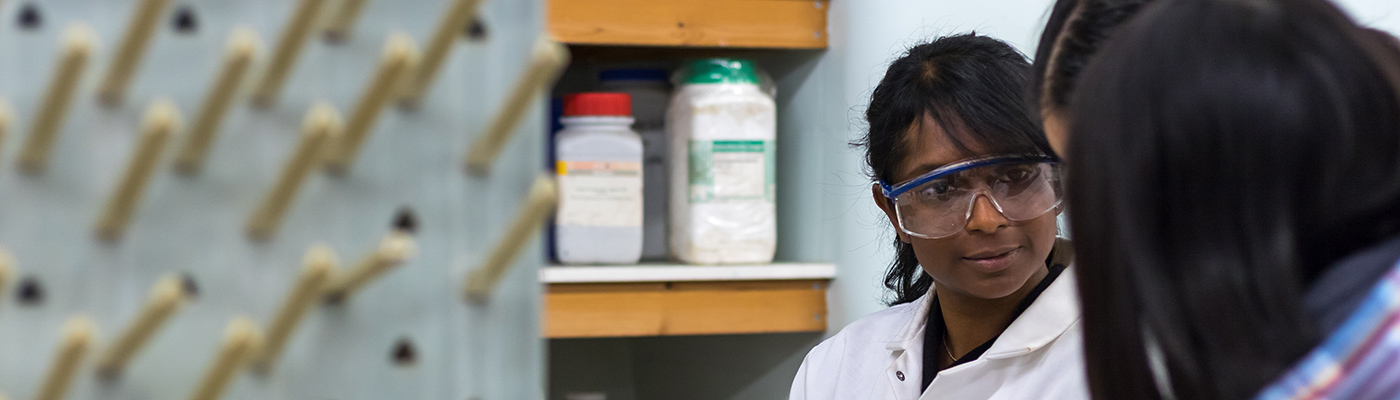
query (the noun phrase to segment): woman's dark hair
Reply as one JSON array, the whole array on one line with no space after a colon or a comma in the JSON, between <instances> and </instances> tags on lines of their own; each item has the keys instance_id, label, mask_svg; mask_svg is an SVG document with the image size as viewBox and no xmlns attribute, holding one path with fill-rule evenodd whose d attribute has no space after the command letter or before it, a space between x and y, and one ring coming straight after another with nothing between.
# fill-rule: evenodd
<instances>
[{"instance_id":1,"label":"woman's dark hair","mask_svg":"<svg viewBox=\"0 0 1400 400\"><path fill-rule=\"evenodd\" d=\"M1059 0L1054 5L1038 45L1032 67L1033 72L1029 86L1030 98L1037 110L1060 109L1067 105L1081 72L1117 28L1126 22L1151 0Z\"/></svg>"},{"instance_id":2,"label":"woman's dark hair","mask_svg":"<svg viewBox=\"0 0 1400 400\"><path fill-rule=\"evenodd\" d=\"M925 114L937 122L959 152L971 157L980 152L1053 155L1042 130L1023 98L1029 73L1029 66L1024 56L1005 43L992 38L971 33L944 37L913 47L892 63L874 92L865 116L869 127L866 136L851 144L865 148L867 163L873 178L893 184L897 170L907 155L908 134L917 131ZM890 304L908 303L929 291L933 279L920 268L912 246L896 239L897 258L886 273L884 284L895 295Z\"/></svg>"},{"instance_id":3,"label":"woman's dark hair","mask_svg":"<svg viewBox=\"0 0 1400 400\"><path fill-rule=\"evenodd\" d=\"M1378 36L1364 33L1338 9L1322 0L1175 0L1151 4L1113 37L1082 74L1096 78L1082 82L1071 101L1067 194L1083 311L1086 366L1091 392L1098 399L1155 399L1168 391L1181 399L1235 399L1252 397L1319 342L1322 333L1303 308L1303 294L1317 276L1342 257L1400 233L1400 102L1396 58Z\"/></svg>"}]
</instances>

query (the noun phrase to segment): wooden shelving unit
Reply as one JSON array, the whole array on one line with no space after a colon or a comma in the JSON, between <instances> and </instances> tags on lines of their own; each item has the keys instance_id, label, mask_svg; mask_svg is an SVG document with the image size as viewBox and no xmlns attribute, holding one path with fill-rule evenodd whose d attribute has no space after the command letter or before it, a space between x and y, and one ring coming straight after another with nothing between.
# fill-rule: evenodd
<instances>
[{"instance_id":1,"label":"wooden shelving unit","mask_svg":"<svg viewBox=\"0 0 1400 400\"><path fill-rule=\"evenodd\" d=\"M826 330L826 289L836 270L832 264L779 263L770 265L704 266L646 264L635 266L559 266L541 269L541 281L547 285L543 326L547 338L622 337L793 332L818 332Z\"/></svg>"},{"instance_id":2,"label":"wooden shelving unit","mask_svg":"<svg viewBox=\"0 0 1400 400\"><path fill-rule=\"evenodd\" d=\"M834 244L840 235L826 218L812 218L830 195L827 177L834 173L822 149L831 143L824 130L845 121L828 117L845 111L844 106L821 95L839 89L840 71L829 60L828 0L545 0L546 31L570 47L571 64L551 90L553 96L598 90L600 71L622 68L675 69L694 58L731 57L753 59L771 79L778 105L777 172L778 246L773 264L709 266L647 263L627 266L548 266L538 272L545 293L539 329L548 342L550 400L565 399L571 394L605 393L608 399L668 398L725 399L743 389L760 398L783 398L789 385L784 377L758 384L750 380L774 369L796 369L784 364L809 350L829 329L827 293L836 274Z\"/></svg>"},{"instance_id":3,"label":"wooden shelving unit","mask_svg":"<svg viewBox=\"0 0 1400 400\"><path fill-rule=\"evenodd\" d=\"M836 270L833 264L776 263L761 265L704 266L649 264L633 266L559 266L542 269L540 279L547 286L543 324L545 338L630 337L793 332L818 332L826 330L826 289ZM576 66L561 80L557 92L588 90L597 65L673 65L680 60L697 57L736 56L764 59L783 59L785 53L803 59L827 47L827 0L546 0L546 25L553 38L570 45Z\"/></svg>"},{"instance_id":4,"label":"wooden shelving unit","mask_svg":"<svg viewBox=\"0 0 1400 400\"><path fill-rule=\"evenodd\" d=\"M549 32L558 40L572 44L642 46L723 47L817 49L827 47L827 11L830 0L548 0L546 14Z\"/></svg>"}]
</instances>

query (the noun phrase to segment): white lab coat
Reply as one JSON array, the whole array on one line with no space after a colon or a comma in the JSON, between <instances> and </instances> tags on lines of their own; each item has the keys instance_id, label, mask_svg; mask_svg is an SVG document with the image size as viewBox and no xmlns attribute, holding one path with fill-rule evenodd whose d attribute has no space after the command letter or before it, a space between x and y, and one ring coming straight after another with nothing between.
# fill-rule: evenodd
<instances>
[{"instance_id":1,"label":"white lab coat","mask_svg":"<svg viewBox=\"0 0 1400 400\"><path fill-rule=\"evenodd\" d=\"M924 394L920 393L924 347L923 340L932 297L927 293L916 301L891 307L855 321L811 350L800 367L790 393L791 400L860 399L923 400L942 399L972 400L977 399L1088 399L1082 354L1082 331L1076 281L1071 267L1065 270L1000 336L980 358L940 372Z\"/></svg>"}]
</instances>

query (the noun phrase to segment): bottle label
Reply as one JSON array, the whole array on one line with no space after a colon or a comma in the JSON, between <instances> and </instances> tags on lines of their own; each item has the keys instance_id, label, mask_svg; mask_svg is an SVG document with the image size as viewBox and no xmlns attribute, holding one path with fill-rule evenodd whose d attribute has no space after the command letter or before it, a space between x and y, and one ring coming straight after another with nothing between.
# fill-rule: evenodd
<instances>
[{"instance_id":1,"label":"bottle label","mask_svg":"<svg viewBox=\"0 0 1400 400\"><path fill-rule=\"evenodd\" d=\"M769 140L691 140L689 148L689 179L691 203L718 203L733 202L774 201L775 181L775 162L773 141Z\"/></svg>"},{"instance_id":2,"label":"bottle label","mask_svg":"<svg viewBox=\"0 0 1400 400\"><path fill-rule=\"evenodd\" d=\"M638 227L642 225L643 210L642 199L642 163L635 162L557 161L556 168L560 193L560 201L556 218L556 225L573 226Z\"/></svg>"}]
</instances>

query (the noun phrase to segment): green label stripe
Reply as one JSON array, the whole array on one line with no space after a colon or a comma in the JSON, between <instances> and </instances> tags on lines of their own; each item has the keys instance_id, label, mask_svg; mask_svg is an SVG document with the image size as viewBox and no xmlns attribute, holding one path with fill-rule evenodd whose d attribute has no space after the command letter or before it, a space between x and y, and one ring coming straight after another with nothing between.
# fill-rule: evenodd
<instances>
[{"instance_id":1,"label":"green label stripe","mask_svg":"<svg viewBox=\"0 0 1400 400\"><path fill-rule=\"evenodd\" d=\"M738 198L717 199L714 192L713 154L721 153L758 153L762 155L764 166L764 195L759 199L774 202L776 185L775 148L771 141L759 140L689 140L689 164L690 203L709 203L714 201L743 200Z\"/></svg>"},{"instance_id":2,"label":"green label stripe","mask_svg":"<svg viewBox=\"0 0 1400 400\"><path fill-rule=\"evenodd\" d=\"M692 194L692 202L707 202L710 196L708 188L712 185L713 179L711 170L714 141L691 140L689 148L689 184L696 187Z\"/></svg>"},{"instance_id":3,"label":"green label stripe","mask_svg":"<svg viewBox=\"0 0 1400 400\"><path fill-rule=\"evenodd\" d=\"M736 152L750 152L761 153L765 151L764 141L758 140L744 140L744 141L730 140L726 141L718 140L713 142L713 152L717 153Z\"/></svg>"}]
</instances>

